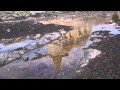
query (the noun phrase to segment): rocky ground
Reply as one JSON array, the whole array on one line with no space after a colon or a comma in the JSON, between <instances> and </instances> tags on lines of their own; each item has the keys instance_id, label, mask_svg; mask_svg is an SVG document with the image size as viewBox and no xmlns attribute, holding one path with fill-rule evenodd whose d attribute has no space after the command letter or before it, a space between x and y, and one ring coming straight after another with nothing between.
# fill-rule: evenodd
<instances>
[{"instance_id":1,"label":"rocky ground","mask_svg":"<svg viewBox=\"0 0 120 90\"><path fill-rule=\"evenodd\" d=\"M91 60L86 67L83 68L79 74L75 76L75 78L90 79L119 79L120 77L120 60L119 62L120 58L120 54L119 53L120 47L119 43L120 35L116 35L112 37L108 37L97 43L94 46L90 45L89 48L100 50L102 53L97 57Z\"/></svg>"},{"instance_id":2,"label":"rocky ground","mask_svg":"<svg viewBox=\"0 0 120 90\"><path fill-rule=\"evenodd\" d=\"M78 12L74 13L72 12L68 13L64 12L65 13L59 15L55 13L47 13L32 15L27 17L21 16L23 17L15 17L10 20L11 19L2 19L0 23L0 56L0 78L3 79L27 79L25 78L34 79L55 79L53 78L60 79L74 79L72 78L79 79L119 79L120 77L120 71L119 69L120 65L120 61L119 63L120 57L119 52L120 46L119 42L120 36L119 34L112 34L108 33L111 31L100 31L100 30L92 32L92 36L88 38L83 38L78 41L78 44L68 45L69 46L63 48L58 45L54 44L56 39L60 37L62 32L67 32L73 28L74 27L64 25L52 24L44 24L39 22L41 19L41 21L46 20L44 21L50 20L57 17L72 18L80 17L81 16L86 14L86 16L95 15L95 13L97 12L87 12L87 14L84 12ZM3 47L6 45L8 49L12 49L8 47L15 46L11 48L17 48L14 50L10 50L9 52L1 53L7 49ZM104 13L113 13L111 12L102 12L102 11L96 14L97 15L104 15ZM23 48L18 48L20 44L24 46L23 43L26 45L28 45ZM25 40L30 40L28 39L33 40L33 41L27 41L31 44L26 44ZM49 47L49 55L46 55L46 49L48 49ZM14 45L17 41L18 43L18 44L14 46ZM35 38L37 34L38 36L39 37ZM51 43L50 44L51 41L55 41ZM19 42L22 42L22 44L20 43ZM36 41L34 42L35 39ZM80 42L83 41L85 42ZM53 48L55 49L50 49Z\"/></svg>"}]
</instances>

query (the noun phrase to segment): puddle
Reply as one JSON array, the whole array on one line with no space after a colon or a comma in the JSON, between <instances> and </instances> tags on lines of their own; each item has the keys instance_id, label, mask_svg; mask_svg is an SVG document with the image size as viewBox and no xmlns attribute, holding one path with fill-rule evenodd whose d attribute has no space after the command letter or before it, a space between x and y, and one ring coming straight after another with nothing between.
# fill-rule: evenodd
<instances>
[{"instance_id":1,"label":"puddle","mask_svg":"<svg viewBox=\"0 0 120 90\"><path fill-rule=\"evenodd\" d=\"M47 47L45 46L40 48L39 48L26 52L22 57L23 60L26 61L31 60L35 60L41 58L46 55L46 53Z\"/></svg>"},{"instance_id":2,"label":"puddle","mask_svg":"<svg viewBox=\"0 0 120 90\"><path fill-rule=\"evenodd\" d=\"M4 47L5 47L1 42L0 45L0 49Z\"/></svg>"},{"instance_id":3,"label":"puddle","mask_svg":"<svg viewBox=\"0 0 120 90\"><path fill-rule=\"evenodd\" d=\"M98 26L94 26L92 29L92 32L99 31L110 31L109 35L110 34L111 34L115 35L120 34L119 27L120 29L119 25L118 27L114 27L109 25L106 26L102 25L96 25Z\"/></svg>"},{"instance_id":4,"label":"puddle","mask_svg":"<svg viewBox=\"0 0 120 90\"><path fill-rule=\"evenodd\" d=\"M0 49L0 53L6 52L7 51L14 50L19 48L24 47L37 41L35 40L27 40L25 41L17 43L14 43L9 45L5 45L4 47L3 43L1 47L3 48Z\"/></svg>"},{"instance_id":5,"label":"puddle","mask_svg":"<svg viewBox=\"0 0 120 90\"><path fill-rule=\"evenodd\" d=\"M29 46L29 50L27 52L23 53L21 58L24 63L36 62L37 64L37 60L41 64L31 69L34 71L35 68L39 69L45 73L47 75L45 76L50 76L46 73L50 72L48 70L53 70L53 68L55 69L57 73L54 75L58 75L54 78L71 78L73 77L75 73L79 73L81 72L81 68L85 67L89 62L91 59L95 58L101 54L102 53L100 50L94 49L92 49L88 46L96 46L96 43L101 42L103 38L108 37L106 36L111 36L115 35L120 34L120 30L119 32L120 27L114 27L110 25L105 25L101 24L97 25L94 24L93 28L92 26L92 35L87 35L83 37L77 37L79 36L78 33L75 32L78 30L70 31L69 33L63 30L58 30L59 32L46 33L45 35L38 39L34 40L27 40L22 42L6 45L0 43L0 53L6 52L12 50L14 50L20 48L25 48L28 46ZM50 69L49 65L47 66L46 66L45 70L41 70L42 69L37 67L42 67L43 63L45 64L49 63L50 60L52 69ZM66 38L61 37L61 34L64 35L66 34ZM39 72L40 74L39 70L35 72L33 73L35 73ZM36 46L35 48L31 48L34 46ZM41 59L42 61L42 62L40 61ZM37 45L38 43L38 47ZM47 60L48 58L48 62ZM29 67L29 64L28 65Z\"/></svg>"},{"instance_id":6,"label":"puddle","mask_svg":"<svg viewBox=\"0 0 120 90\"><path fill-rule=\"evenodd\" d=\"M55 40L50 43L45 45L42 47L38 47L35 49L29 51L25 53L22 57L22 58L24 61L35 60L42 58L46 56L48 56L53 59L54 65L55 66L57 71L60 71L62 59L67 56L69 56L70 51L72 54L72 49L76 49L77 50L76 53L76 55L79 51L80 50L76 48L80 48L82 52L84 52L83 49L83 48L88 47L91 43L92 42L87 40L89 39L89 36L86 37L81 37L76 40L77 39L71 39L74 41L68 41L70 42L64 45L61 45L59 41L59 39ZM81 58L77 57L75 58L78 60ZM71 57L72 60L74 57ZM79 56L81 56L80 54ZM88 41L88 44L87 42ZM83 54L82 55L83 57Z\"/></svg>"}]
</instances>

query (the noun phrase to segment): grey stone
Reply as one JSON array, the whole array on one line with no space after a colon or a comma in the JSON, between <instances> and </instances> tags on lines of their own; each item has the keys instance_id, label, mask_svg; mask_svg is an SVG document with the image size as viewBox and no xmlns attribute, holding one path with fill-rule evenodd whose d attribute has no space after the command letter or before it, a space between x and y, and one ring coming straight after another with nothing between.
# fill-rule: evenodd
<instances>
[{"instance_id":1,"label":"grey stone","mask_svg":"<svg viewBox=\"0 0 120 90\"><path fill-rule=\"evenodd\" d=\"M13 62L7 65L0 68L0 77L4 78L5 79L48 79L46 78L50 79L55 78L56 73L55 68L53 61L50 57L45 57L43 58L31 61L27 61L27 62L21 60Z\"/></svg>"},{"instance_id":2,"label":"grey stone","mask_svg":"<svg viewBox=\"0 0 120 90\"><path fill-rule=\"evenodd\" d=\"M92 59L99 55L100 53L101 55L101 51L96 49L89 49L85 50L85 58L88 59Z\"/></svg>"},{"instance_id":3,"label":"grey stone","mask_svg":"<svg viewBox=\"0 0 120 90\"><path fill-rule=\"evenodd\" d=\"M5 62L8 60L4 59L0 59L0 66L1 66L7 63Z\"/></svg>"}]
</instances>

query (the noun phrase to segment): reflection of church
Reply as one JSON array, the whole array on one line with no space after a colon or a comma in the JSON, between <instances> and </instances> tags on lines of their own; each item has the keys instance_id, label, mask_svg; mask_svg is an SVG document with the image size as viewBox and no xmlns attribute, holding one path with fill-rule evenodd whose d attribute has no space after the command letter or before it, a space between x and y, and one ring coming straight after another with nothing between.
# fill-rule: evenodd
<instances>
[{"instance_id":1,"label":"reflection of church","mask_svg":"<svg viewBox=\"0 0 120 90\"><path fill-rule=\"evenodd\" d=\"M53 60L57 71L59 71L61 66L62 58L66 56L68 56L68 52L73 48L79 47L83 46L87 43L89 36L84 36L86 37L81 37L76 39L75 37L74 39L74 37L69 40L67 40L66 44L62 45L60 44L59 40L54 41L51 43L47 45L47 49L48 47L47 52L48 56L50 56Z\"/></svg>"}]
</instances>

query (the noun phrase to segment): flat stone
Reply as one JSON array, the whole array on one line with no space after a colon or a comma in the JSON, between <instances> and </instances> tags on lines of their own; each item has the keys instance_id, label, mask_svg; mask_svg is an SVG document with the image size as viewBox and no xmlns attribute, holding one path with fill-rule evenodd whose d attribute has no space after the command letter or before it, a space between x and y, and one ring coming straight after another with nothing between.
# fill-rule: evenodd
<instances>
[{"instance_id":1,"label":"flat stone","mask_svg":"<svg viewBox=\"0 0 120 90\"><path fill-rule=\"evenodd\" d=\"M48 79L46 78L50 79L55 78L56 72L55 67L53 61L50 57L46 56L48 57L46 57L39 59L31 61L27 61L27 62L20 60L13 62L0 68L0 78L9 79Z\"/></svg>"}]
</instances>

